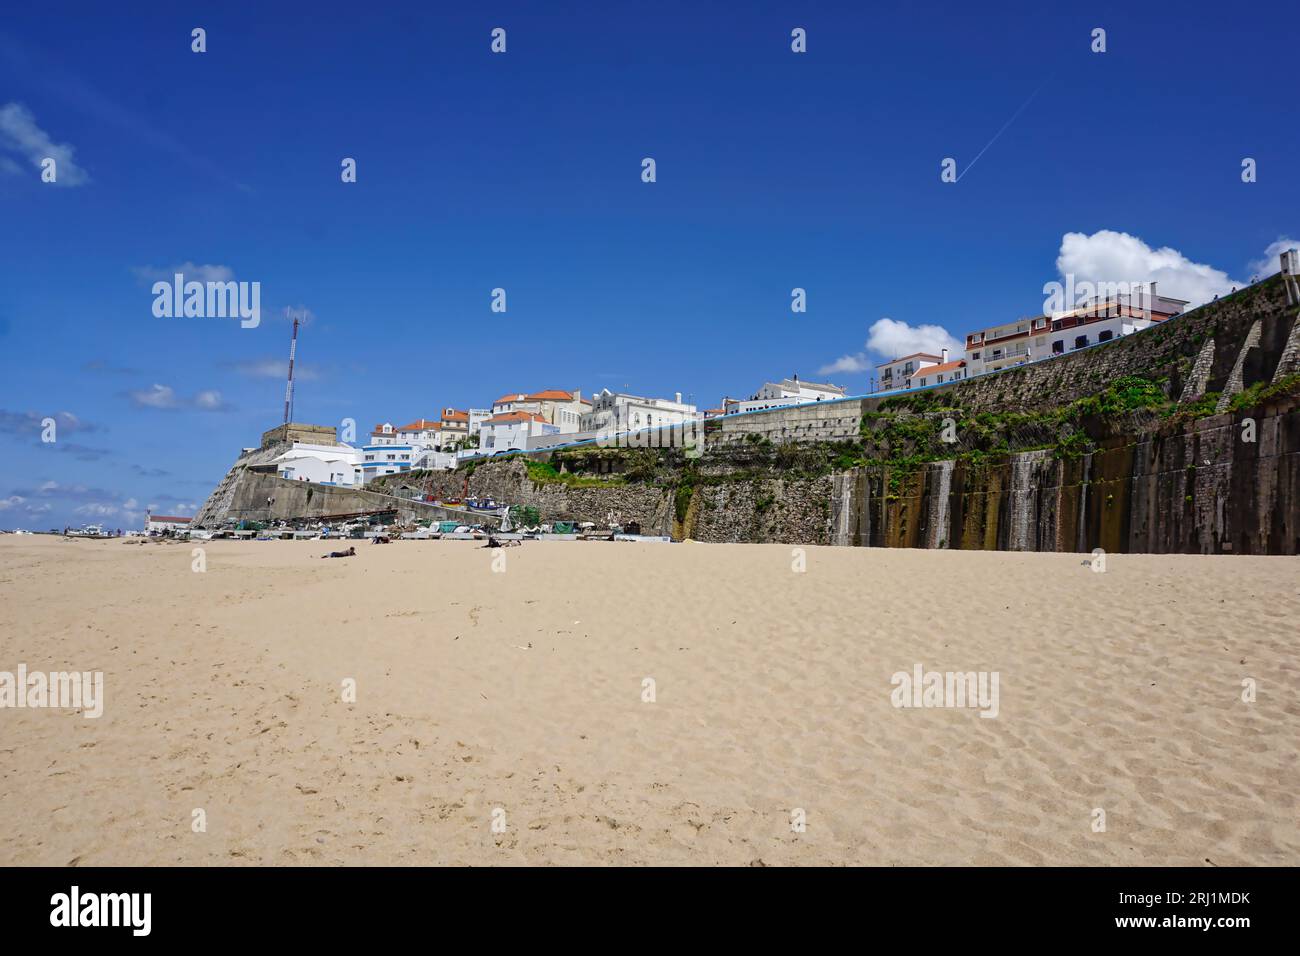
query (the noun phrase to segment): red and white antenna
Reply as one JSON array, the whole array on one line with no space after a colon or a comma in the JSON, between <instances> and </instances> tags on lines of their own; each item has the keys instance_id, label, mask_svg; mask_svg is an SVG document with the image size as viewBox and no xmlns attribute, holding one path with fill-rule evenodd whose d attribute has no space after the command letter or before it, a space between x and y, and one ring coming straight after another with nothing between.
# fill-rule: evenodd
<instances>
[{"instance_id":1,"label":"red and white antenna","mask_svg":"<svg viewBox=\"0 0 1300 956\"><path fill-rule=\"evenodd\" d=\"M284 411L284 424L287 425L290 421L293 391L293 376L297 337L299 325L299 319L295 317L293 324L286 389Z\"/></svg>"}]
</instances>

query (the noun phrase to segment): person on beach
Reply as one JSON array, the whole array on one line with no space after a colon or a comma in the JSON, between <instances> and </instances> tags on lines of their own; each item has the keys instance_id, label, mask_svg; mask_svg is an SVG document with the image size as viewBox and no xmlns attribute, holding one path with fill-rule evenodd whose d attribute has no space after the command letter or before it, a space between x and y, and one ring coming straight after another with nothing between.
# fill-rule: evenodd
<instances>
[{"instance_id":1,"label":"person on beach","mask_svg":"<svg viewBox=\"0 0 1300 956\"><path fill-rule=\"evenodd\" d=\"M350 547L345 551L333 551L320 557L323 559L334 558L344 558L356 555L355 547Z\"/></svg>"}]
</instances>

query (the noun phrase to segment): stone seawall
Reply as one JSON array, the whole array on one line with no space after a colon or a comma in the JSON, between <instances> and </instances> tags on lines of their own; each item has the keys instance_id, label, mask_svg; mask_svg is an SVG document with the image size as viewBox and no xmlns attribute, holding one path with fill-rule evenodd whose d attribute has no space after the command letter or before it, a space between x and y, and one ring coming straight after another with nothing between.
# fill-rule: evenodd
<instances>
[{"instance_id":1,"label":"stone seawall","mask_svg":"<svg viewBox=\"0 0 1300 956\"><path fill-rule=\"evenodd\" d=\"M218 528L241 521L265 522L318 519L369 512L394 510L398 522L405 523L420 519L435 521L453 520L494 525L498 523L497 517L445 508L403 497L365 490L284 479L258 471L241 470L234 478L231 490L219 513L214 511L201 522L191 522L194 528Z\"/></svg>"},{"instance_id":2,"label":"stone seawall","mask_svg":"<svg viewBox=\"0 0 1300 956\"><path fill-rule=\"evenodd\" d=\"M465 470L417 472L403 477L400 482L418 487L424 492L441 498L473 496L490 497L503 504L535 507L545 521L592 521L601 525L638 523L645 534L667 535L673 533L673 506L670 491L645 483L625 483L613 477L609 484L594 486L571 486L562 482L536 482L529 478L526 463L521 455L481 463L467 474ZM375 481L369 486L382 489L393 486L393 478Z\"/></svg>"},{"instance_id":3,"label":"stone seawall","mask_svg":"<svg viewBox=\"0 0 1300 956\"><path fill-rule=\"evenodd\" d=\"M825 402L709 421L702 457L692 458L680 449L575 449L475 461L452 472L420 472L378 480L359 495L413 488L442 497L491 496L504 504L536 507L542 519L640 526L642 532L704 541L1015 550L1300 554L1300 320L1276 277L1151 329L1063 357L900 397ZM205 515L255 516L265 489L253 479L258 459L276 451L273 447L239 461L205 506ZM311 509L311 492L303 487L276 510ZM950 418L957 437L951 444L935 444L935 425ZM360 498L356 505L329 504L332 513L367 510Z\"/></svg>"},{"instance_id":4,"label":"stone seawall","mask_svg":"<svg viewBox=\"0 0 1300 956\"><path fill-rule=\"evenodd\" d=\"M1300 397L1289 395L1258 407L1172 423L1151 416L1141 430L1102 439L1095 451L1070 457L1042 448L976 458L908 463L874 463L816 474L781 465L751 445L713 449L689 470L684 459L664 456L655 472L636 478L613 473L602 483L571 487L564 477L534 481L522 457L481 463L471 473L429 472L402 479L440 495L490 495L505 503L535 506L543 519L640 524L643 532L711 542L771 542L857 546L1042 551L1276 554L1300 554Z\"/></svg>"}]
</instances>

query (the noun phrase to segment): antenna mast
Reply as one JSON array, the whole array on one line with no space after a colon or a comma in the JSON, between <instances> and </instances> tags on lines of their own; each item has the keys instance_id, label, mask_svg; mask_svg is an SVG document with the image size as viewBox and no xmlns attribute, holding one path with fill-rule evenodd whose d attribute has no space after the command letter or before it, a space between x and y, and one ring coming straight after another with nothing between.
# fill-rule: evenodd
<instances>
[{"instance_id":1,"label":"antenna mast","mask_svg":"<svg viewBox=\"0 0 1300 956\"><path fill-rule=\"evenodd\" d=\"M290 421L292 404L294 363L299 323L299 319L295 317L293 324L285 398L284 413L284 424L287 425Z\"/></svg>"}]
</instances>

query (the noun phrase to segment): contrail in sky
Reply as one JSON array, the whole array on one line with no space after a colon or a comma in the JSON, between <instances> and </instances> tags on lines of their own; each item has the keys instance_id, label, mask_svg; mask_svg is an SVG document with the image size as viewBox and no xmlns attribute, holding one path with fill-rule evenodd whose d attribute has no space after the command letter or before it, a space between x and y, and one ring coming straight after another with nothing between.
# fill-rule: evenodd
<instances>
[{"instance_id":1,"label":"contrail in sky","mask_svg":"<svg viewBox=\"0 0 1300 956\"><path fill-rule=\"evenodd\" d=\"M1029 105L1053 75L1049 74L1044 80L998 131L990 141L962 171L957 177L957 182L972 168L984 154Z\"/></svg>"}]
</instances>

